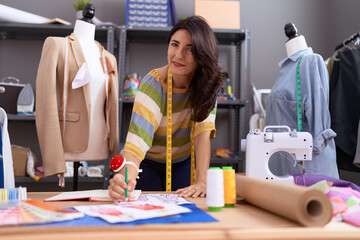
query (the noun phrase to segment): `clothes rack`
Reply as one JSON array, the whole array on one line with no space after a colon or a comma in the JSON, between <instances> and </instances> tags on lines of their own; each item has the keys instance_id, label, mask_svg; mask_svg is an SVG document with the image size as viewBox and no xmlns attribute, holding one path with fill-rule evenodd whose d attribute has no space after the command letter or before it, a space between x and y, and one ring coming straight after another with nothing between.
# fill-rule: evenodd
<instances>
[{"instance_id":1,"label":"clothes rack","mask_svg":"<svg viewBox=\"0 0 360 240\"><path fill-rule=\"evenodd\" d=\"M335 51L338 50L343 47L357 39L360 38L360 32L358 32L352 35L348 38L344 40L342 44L338 45L335 49Z\"/></svg>"}]
</instances>

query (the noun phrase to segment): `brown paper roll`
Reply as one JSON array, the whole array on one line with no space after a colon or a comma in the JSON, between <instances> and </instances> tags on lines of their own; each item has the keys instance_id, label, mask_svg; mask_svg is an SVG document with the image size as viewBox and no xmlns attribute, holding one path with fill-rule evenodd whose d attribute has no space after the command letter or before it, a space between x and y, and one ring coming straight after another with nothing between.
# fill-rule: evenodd
<instances>
[{"instance_id":1,"label":"brown paper roll","mask_svg":"<svg viewBox=\"0 0 360 240\"><path fill-rule=\"evenodd\" d=\"M316 189L312 189L301 186L268 181L247 177L236 174L236 191L237 195L243 198L246 202L299 223L305 226L312 227L316 227L323 226L329 222L332 218L333 212L332 206L329 199L320 191Z\"/></svg>"}]
</instances>

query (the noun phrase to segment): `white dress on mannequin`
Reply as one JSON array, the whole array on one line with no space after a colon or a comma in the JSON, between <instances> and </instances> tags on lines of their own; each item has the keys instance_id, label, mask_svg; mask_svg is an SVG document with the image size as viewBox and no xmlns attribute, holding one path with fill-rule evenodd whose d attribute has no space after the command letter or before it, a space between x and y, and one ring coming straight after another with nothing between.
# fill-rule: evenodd
<instances>
[{"instance_id":1,"label":"white dress on mannequin","mask_svg":"<svg viewBox=\"0 0 360 240\"><path fill-rule=\"evenodd\" d=\"M108 155L108 145L106 133L106 126L105 113L104 113L106 97L105 84L105 75L102 68L100 60L101 54L99 46L94 42L95 32L95 25L81 20L77 20L73 32L79 41L82 51L84 55L90 76L90 80L88 84L90 84L91 105L90 124L90 131L88 147L86 151L82 153L65 152L65 161L105 160Z\"/></svg>"}]
</instances>

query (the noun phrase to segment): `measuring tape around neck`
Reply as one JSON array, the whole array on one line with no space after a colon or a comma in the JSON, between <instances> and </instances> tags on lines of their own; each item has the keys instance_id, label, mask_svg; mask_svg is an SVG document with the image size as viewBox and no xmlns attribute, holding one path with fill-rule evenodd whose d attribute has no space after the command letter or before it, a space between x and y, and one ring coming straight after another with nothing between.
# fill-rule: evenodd
<instances>
[{"instance_id":1,"label":"measuring tape around neck","mask_svg":"<svg viewBox=\"0 0 360 240\"><path fill-rule=\"evenodd\" d=\"M297 64L296 73L296 93L297 105L296 103L297 109L297 115L298 131L301 132L302 132L302 103L301 88L300 69L300 64L304 55L308 54L308 51L300 56Z\"/></svg>"},{"instance_id":2,"label":"measuring tape around neck","mask_svg":"<svg viewBox=\"0 0 360 240\"><path fill-rule=\"evenodd\" d=\"M167 114L166 147L166 191L169 192L171 191L171 174L172 152L172 74L170 68L168 68L167 81ZM195 184L195 165L194 144L194 131L195 127L194 125L194 121L192 121L191 142L191 184Z\"/></svg>"}]
</instances>

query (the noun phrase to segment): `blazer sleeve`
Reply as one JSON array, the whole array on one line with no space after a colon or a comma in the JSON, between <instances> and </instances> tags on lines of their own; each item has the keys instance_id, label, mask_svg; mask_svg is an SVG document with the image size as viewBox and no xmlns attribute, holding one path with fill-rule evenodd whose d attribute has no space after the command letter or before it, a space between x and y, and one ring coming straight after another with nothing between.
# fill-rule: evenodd
<instances>
[{"instance_id":1,"label":"blazer sleeve","mask_svg":"<svg viewBox=\"0 0 360 240\"><path fill-rule=\"evenodd\" d=\"M57 84L62 84L62 79L57 80L57 78L63 78L64 73L63 72L65 45L64 38L60 38L48 37L45 41L43 47L36 80L36 126L40 148L41 150L45 176L50 176L66 172L66 169L64 157L64 152L59 121L58 108L58 99L62 100L62 96L57 96Z\"/></svg>"},{"instance_id":2,"label":"blazer sleeve","mask_svg":"<svg viewBox=\"0 0 360 240\"><path fill-rule=\"evenodd\" d=\"M109 137L109 146L110 154L109 152L110 159L114 157L119 154L119 136L118 105L118 95L119 97L118 91L119 87L118 78L117 63L116 59L113 55L109 53L109 57L114 70L111 74L111 94L109 106L109 110L110 114L109 119L110 130Z\"/></svg>"}]
</instances>

